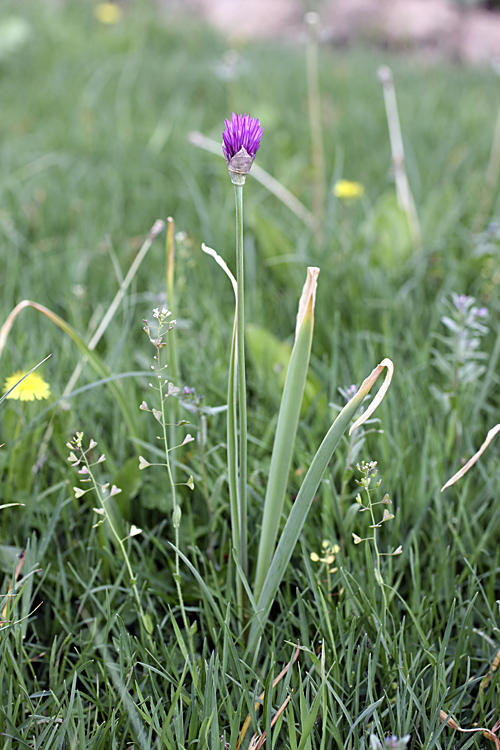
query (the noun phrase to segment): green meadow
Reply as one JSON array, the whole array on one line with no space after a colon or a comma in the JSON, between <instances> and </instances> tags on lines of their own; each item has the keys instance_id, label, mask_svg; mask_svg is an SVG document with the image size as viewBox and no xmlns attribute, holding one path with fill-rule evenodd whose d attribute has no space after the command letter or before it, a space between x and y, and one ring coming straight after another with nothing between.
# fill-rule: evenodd
<instances>
[{"instance_id":1,"label":"green meadow","mask_svg":"<svg viewBox=\"0 0 500 750\"><path fill-rule=\"evenodd\" d=\"M498 438L459 482L441 493L442 486L474 455L500 418L499 361L500 263L499 142L495 143L500 81L494 70L366 48L340 49L303 41L230 43L197 21L159 14L150 2L131 3L116 25L98 22L92 3L4 0L0 19L0 384L51 356L35 372L50 388L25 401L27 379L0 402L0 734L5 750L201 749L376 750L380 745L400 749L495 748L499 701L500 493ZM357 386L386 358L394 364L393 380L374 414L350 435L347 428L322 472L266 616L260 619L253 586L273 443L307 267L320 267L314 314L314 336L283 507L275 515L281 535L321 441ZM193 144L193 131L221 144L224 121L232 112L252 114L265 129L244 193L245 325L248 427L248 574L245 578L234 544L227 458L228 375L235 298L228 277L201 245L213 248L236 274L234 192L223 156ZM393 163L383 88L376 72L382 64L392 69L415 219L398 200L399 163ZM155 311L165 309L176 323L158 345ZM337 196L339 180L361 183L361 196ZM165 400L155 389L163 365L172 392ZM349 424L376 399L385 371ZM283 187L301 204L289 206L278 195Z\"/></svg>"}]
</instances>

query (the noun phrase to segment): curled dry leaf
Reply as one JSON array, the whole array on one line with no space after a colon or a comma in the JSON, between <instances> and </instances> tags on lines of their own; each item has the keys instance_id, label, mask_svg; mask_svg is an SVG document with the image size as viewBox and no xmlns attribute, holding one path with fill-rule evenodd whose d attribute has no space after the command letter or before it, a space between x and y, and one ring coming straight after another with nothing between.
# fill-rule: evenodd
<instances>
[{"instance_id":1,"label":"curled dry leaf","mask_svg":"<svg viewBox=\"0 0 500 750\"><path fill-rule=\"evenodd\" d=\"M375 411L383 399L390 385L394 371L394 367L393 362L386 357L372 372L363 382L358 392L354 398L361 393L367 395L385 367L388 369L383 383L377 394L369 405L367 409L351 427L349 433L350 436L353 431L367 421Z\"/></svg>"},{"instance_id":2,"label":"curled dry leaf","mask_svg":"<svg viewBox=\"0 0 500 750\"><path fill-rule=\"evenodd\" d=\"M464 733L470 733L481 732L483 736L495 743L495 750L500 750L500 740L490 729L477 727L470 729L464 729L459 726L453 718L441 709L440 714L441 721L446 723L449 726L457 731Z\"/></svg>"},{"instance_id":3,"label":"curled dry leaf","mask_svg":"<svg viewBox=\"0 0 500 750\"><path fill-rule=\"evenodd\" d=\"M484 442L476 453L453 477L448 480L442 488L441 492L451 486L464 476L477 461L481 456L489 445L492 440L500 430L500 423L490 429Z\"/></svg>"},{"instance_id":4,"label":"curled dry leaf","mask_svg":"<svg viewBox=\"0 0 500 750\"><path fill-rule=\"evenodd\" d=\"M202 243L202 251L214 258L217 263L224 271L230 280L232 284L235 296L237 299L237 281L224 260L215 250L209 247Z\"/></svg>"}]
</instances>

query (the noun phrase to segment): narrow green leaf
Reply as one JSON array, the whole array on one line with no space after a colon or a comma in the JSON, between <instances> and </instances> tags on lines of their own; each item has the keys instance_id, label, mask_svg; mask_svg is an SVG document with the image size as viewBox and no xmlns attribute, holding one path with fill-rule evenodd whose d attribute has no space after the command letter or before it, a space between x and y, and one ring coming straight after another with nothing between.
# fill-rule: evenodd
<instances>
[{"instance_id":1,"label":"narrow green leaf","mask_svg":"<svg viewBox=\"0 0 500 750\"><path fill-rule=\"evenodd\" d=\"M314 325L314 307L317 278L320 269L308 268L308 274L299 306L296 337L285 382L276 431L266 492L254 589L255 598L259 597L274 552L284 501L297 430L309 363Z\"/></svg>"},{"instance_id":2,"label":"narrow green leaf","mask_svg":"<svg viewBox=\"0 0 500 750\"><path fill-rule=\"evenodd\" d=\"M322 686L318 691L311 707L304 719L302 725L302 733L300 742L297 750L305 750L306 747L311 747L310 736L313 729L317 714L320 708L324 687ZM301 718L304 714L306 709L305 703L305 699L301 699Z\"/></svg>"},{"instance_id":3,"label":"narrow green leaf","mask_svg":"<svg viewBox=\"0 0 500 750\"><path fill-rule=\"evenodd\" d=\"M277 548L268 571L257 603L258 611L251 627L248 645L249 652L254 647L267 618L269 611L306 519L309 510L324 473L337 445L357 410L384 368L389 369L386 379L370 406L351 428L351 432L366 419L365 414L373 414L373 406L380 404L381 396L386 392L392 376L393 366L390 360L384 359L365 380L356 394L343 409L330 428L313 459L298 494L280 538Z\"/></svg>"}]
</instances>

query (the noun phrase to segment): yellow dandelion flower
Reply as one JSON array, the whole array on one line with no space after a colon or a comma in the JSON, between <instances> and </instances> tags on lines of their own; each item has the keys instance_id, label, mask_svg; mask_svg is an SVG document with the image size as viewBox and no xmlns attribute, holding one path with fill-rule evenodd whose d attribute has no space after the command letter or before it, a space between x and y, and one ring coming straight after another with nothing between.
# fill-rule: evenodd
<instances>
[{"instance_id":1,"label":"yellow dandelion flower","mask_svg":"<svg viewBox=\"0 0 500 750\"><path fill-rule=\"evenodd\" d=\"M15 399L23 401L30 401L47 399L50 394L50 387L38 373L34 372L27 375L7 397L9 399ZM19 371L6 378L4 386L4 393L6 393L12 388L26 375L26 371Z\"/></svg>"},{"instance_id":2,"label":"yellow dandelion flower","mask_svg":"<svg viewBox=\"0 0 500 750\"><path fill-rule=\"evenodd\" d=\"M113 25L117 23L121 20L123 13L122 7L112 2L101 2L96 5L94 13L98 21L106 25Z\"/></svg>"},{"instance_id":3,"label":"yellow dandelion flower","mask_svg":"<svg viewBox=\"0 0 500 750\"><path fill-rule=\"evenodd\" d=\"M361 183L345 180L344 179L335 183L333 190L335 197L342 199L356 199L362 197L364 194L364 187Z\"/></svg>"}]
</instances>

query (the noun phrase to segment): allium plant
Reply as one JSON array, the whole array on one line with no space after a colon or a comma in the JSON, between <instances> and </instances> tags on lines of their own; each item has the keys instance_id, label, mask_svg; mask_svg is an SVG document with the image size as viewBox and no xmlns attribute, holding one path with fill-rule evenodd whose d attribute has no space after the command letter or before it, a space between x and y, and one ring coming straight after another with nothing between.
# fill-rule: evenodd
<instances>
[{"instance_id":1,"label":"allium plant","mask_svg":"<svg viewBox=\"0 0 500 750\"><path fill-rule=\"evenodd\" d=\"M258 150L263 130L258 120L247 115L237 115L233 113L230 120L225 120L222 149L235 190L236 224L237 306L229 377L228 400L228 452L233 538L234 549L239 551L239 562L243 575L248 579L247 522L247 419L244 329L245 321L244 294L243 203L243 187ZM240 581L238 587L238 601L241 617L245 611L244 594Z\"/></svg>"},{"instance_id":2,"label":"allium plant","mask_svg":"<svg viewBox=\"0 0 500 750\"><path fill-rule=\"evenodd\" d=\"M287 373L279 412L266 489L257 562L254 571L249 570L247 514L247 420L244 331L245 321L244 294L243 199L243 187L259 146L263 130L258 120L247 115L232 114L231 120L226 120L222 146L231 179L235 188L236 212L236 256L237 276L236 280L224 260L213 250L203 245L204 251L213 256L229 277L235 293L236 303L229 371L228 396L227 450L233 551L238 567L237 592L238 616L243 629L250 618L249 600L253 606L254 614L247 639L249 649L255 647L262 630L324 473L336 447L352 418L382 372L387 368L384 384L365 412L351 427L351 432L370 418L385 394L392 378L393 363L385 358L365 380L336 418L318 449L306 474L281 534L280 526L310 356L314 323L314 308L319 268L308 268L306 280L299 303L294 344Z\"/></svg>"}]
</instances>

